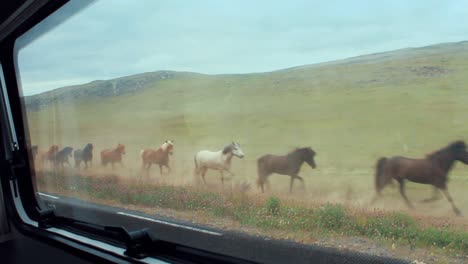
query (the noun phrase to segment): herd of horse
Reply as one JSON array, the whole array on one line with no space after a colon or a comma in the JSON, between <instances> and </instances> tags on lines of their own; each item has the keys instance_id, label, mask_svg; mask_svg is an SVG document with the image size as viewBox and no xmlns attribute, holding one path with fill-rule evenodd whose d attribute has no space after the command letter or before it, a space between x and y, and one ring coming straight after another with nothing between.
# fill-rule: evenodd
<instances>
[{"instance_id":1,"label":"herd of horse","mask_svg":"<svg viewBox=\"0 0 468 264\"><path fill-rule=\"evenodd\" d=\"M468 154L465 141L457 140L421 159L416 159L399 156L389 157L382 157L377 160L374 178L376 195L372 201L373 204L381 195L382 189L396 181L399 185L399 190L401 195L408 207L413 208L405 193L405 181L432 185L434 190L434 196L423 201L427 202L437 200L441 191L448 200L456 214L461 215L460 211L455 205L447 187L448 174L456 160L468 165ZM264 186L269 187L268 177L273 174L277 174L290 176L289 192L292 193L293 183L296 179L304 184L304 180L299 174L301 166L306 162L312 169L317 167L314 159L316 152L310 147L296 148L285 155L266 154L257 159L257 185L264 193ZM245 155L238 142L232 142L220 150L216 151L202 150L194 154L194 176L200 176L206 185L205 175L209 169L220 172L221 181L224 185L224 171L234 176L231 167L233 157L243 158ZM43 152L39 152L37 145L30 147L34 160L38 154L38 158L43 164L48 162L55 166L63 167L65 163L71 166L68 158L74 157L75 163L74 167L79 169L83 162L85 169L92 165L93 155L93 144L89 143L82 149L78 149L73 152L73 148L67 146L61 149L57 145L53 145ZM150 168L154 163L159 166L161 176L163 172L163 167L167 168L170 174L169 156L173 154L174 146L174 140L166 140L158 149L149 148L141 150L140 155L142 163L142 168L148 176ZM102 150L100 154L101 164L105 166L110 163L113 169L116 162L123 166L122 158L125 153L125 148L124 144L118 144L115 148Z\"/></svg>"}]
</instances>

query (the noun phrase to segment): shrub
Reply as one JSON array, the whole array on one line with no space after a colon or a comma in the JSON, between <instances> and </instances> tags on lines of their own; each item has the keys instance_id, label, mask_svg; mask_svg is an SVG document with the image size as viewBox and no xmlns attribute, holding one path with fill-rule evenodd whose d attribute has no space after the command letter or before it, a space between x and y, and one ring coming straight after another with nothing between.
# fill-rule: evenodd
<instances>
[{"instance_id":1,"label":"shrub","mask_svg":"<svg viewBox=\"0 0 468 264\"><path fill-rule=\"evenodd\" d=\"M337 230L343 227L347 219L345 209L342 205L336 204L327 204L315 211L315 219L316 217L318 227L323 228L330 230Z\"/></svg>"},{"instance_id":2,"label":"shrub","mask_svg":"<svg viewBox=\"0 0 468 264\"><path fill-rule=\"evenodd\" d=\"M274 197L270 197L267 201L267 209L269 213L274 215L278 215L280 211L280 202L279 198Z\"/></svg>"}]
</instances>

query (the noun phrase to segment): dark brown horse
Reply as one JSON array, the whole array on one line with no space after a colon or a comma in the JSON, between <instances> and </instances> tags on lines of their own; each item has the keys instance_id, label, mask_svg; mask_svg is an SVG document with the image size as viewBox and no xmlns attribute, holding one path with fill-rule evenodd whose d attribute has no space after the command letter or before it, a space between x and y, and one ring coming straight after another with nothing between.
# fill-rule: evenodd
<instances>
[{"instance_id":1,"label":"dark brown horse","mask_svg":"<svg viewBox=\"0 0 468 264\"><path fill-rule=\"evenodd\" d=\"M447 146L426 156L424 159L414 159L398 156L389 158L383 157L378 160L376 165L375 186L377 194L373 201L374 202L381 194L382 189L387 185L391 183L393 179L399 183L400 187L400 193L409 208L413 208L405 193L405 180L417 183L433 185L437 195L437 189L441 190L451 204L453 209L458 216L460 213L459 209L454 205L453 200L448 191L447 186L448 173L453 166L454 162L458 160L468 165L468 154L465 142L459 140L451 143ZM436 200L435 196L425 201Z\"/></svg>"},{"instance_id":2,"label":"dark brown horse","mask_svg":"<svg viewBox=\"0 0 468 264\"><path fill-rule=\"evenodd\" d=\"M63 168L63 164L66 163L70 166L69 157L73 156L72 155L73 148L68 146L66 147L65 147L61 150L57 152L56 153L53 160L55 166L59 166Z\"/></svg>"},{"instance_id":3,"label":"dark brown horse","mask_svg":"<svg viewBox=\"0 0 468 264\"><path fill-rule=\"evenodd\" d=\"M173 155L174 140L167 140L157 149L147 149L141 150L142 168L146 170L147 175L149 175L149 170L152 164L158 164L160 169L160 173L162 177L162 170L163 166L167 167L170 173L171 169L169 165L169 155Z\"/></svg>"},{"instance_id":4,"label":"dark brown horse","mask_svg":"<svg viewBox=\"0 0 468 264\"><path fill-rule=\"evenodd\" d=\"M53 163L55 155L58 151L59 150L59 146L57 145L51 145L48 150L44 152L40 153L40 160L42 164L46 164L44 163L49 162Z\"/></svg>"},{"instance_id":5,"label":"dark brown horse","mask_svg":"<svg viewBox=\"0 0 468 264\"><path fill-rule=\"evenodd\" d=\"M125 152L125 146L121 144L118 144L116 148L112 149L108 149L101 151L101 164L106 167L107 163L111 163L112 167L113 169L114 167L114 163L120 163L123 168L122 157L123 154L124 156Z\"/></svg>"},{"instance_id":6,"label":"dark brown horse","mask_svg":"<svg viewBox=\"0 0 468 264\"><path fill-rule=\"evenodd\" d=\"M261 157L257 160L257 164L258 174L257 184L261 187L262 192L264 192L264 186L265 182L268 185L267 177L273 173L284 175L291 176L289 192L292 192L293 183L294 179L297 179L304 183L303 178L298 175L298 174L303 163L305 162L311 166L312 168L316 168L316 164L314 160L316 154L309 146L304 148L297 148L293 151L284 156L280 156L268 154Z\"/></svg>"},{"instance_id":7,"label":"dark brown horse","mask_svg":"<svg viewBox=\"0 0 468 264\"><path fill-rule=\"evenodd\" d=\"M92 143L88 143L83 149L79 149L74 151L75 168L78 168L79 170L81 162L82 162L85 164L85 168L88 168L88 163L89 161L90 165L92 164L93 156L93 145Z\"/></svg>"}]
</instances>

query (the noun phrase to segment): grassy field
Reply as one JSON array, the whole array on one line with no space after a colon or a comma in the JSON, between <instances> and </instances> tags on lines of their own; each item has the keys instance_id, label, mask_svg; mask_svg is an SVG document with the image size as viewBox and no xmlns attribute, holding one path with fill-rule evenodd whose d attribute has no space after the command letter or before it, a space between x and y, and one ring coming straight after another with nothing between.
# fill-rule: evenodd
<instances>
[{"instance_id":1,"label":"grassy field","mask_svg":"<svg viewBox=\"0 0 468 264\"><path fill-rule=\"evenodd\" d=\"M390 248L391 255L410 260L416 259L440 263L459 263L463 261L468 250L468 235L465 231L466 223L441 218L433 219L409 215L401 212L388 212L380 210L368 211L336 203L308 203L284 195L268 196L248 192L241 186L235 185L229 190L214 190L205 186L174 186L163 182L143 184L141 179L126 179L112 173L98 174L89 171L80 173L71 169L60 171L39 170L37 174L39 187L43 191L54 194L68 195L92 202L136 210L140 210L147 213L180 218L201 224L206 224L220 228L243 231L252 234L270 235L276 238L293 240L304 243L317 243L318 238L331 238L333 242L326 246L343 246L343 237L367 237L373 240L373 246L377 241ZM168 209L177 212L189 212L189 214L167 214ZM372 254L368 248L360 251ZM410 250L405 255L404 249Z\"/></svg>"},{"instance_id":2,"label":"grassy field","mask_svg":"<svg viewBox=\"0 0 468 264\"><path fill-rule=\"evenodd\" d=\"M161 178L156 169L147 181L188 188L197 184L192 174L194 152L203 149L217 150L234 140L240 143L246 155L243 160L233 159L233 170L236 175L228 185L234 186L243 182L251 183L250 194L259 194L254 185L256 177L256 159L265 153L284 154L298 146L311 146L317 153L316 161L318 168L314 170L304 165L300 174L305 178L306 188L302 191L298 182L292 198L298 203L310 204L337 203L365 210L381 209L395 211L407 210L396 189L389 188L384 191L384 198L371 207L369 203L374 193L373 174L375 161L381 156L402 155L412 157L421 157L458 139L468 140L468 89L468 43L462 42L378 54L324 64L304 66L266 73L234 75L207 75L192 73L179 73L170 78L158 81L140 93L125 95L55 103L39 111L27 112L32 143L44 149L53 143L81 148L90 141L94 144L96 154L119 143L126 144L125 167L114 171L123 178L132 179L141 177L139 151L143 147L158 147L166 138L175 140L175 149L171 162L173 174ZM429 204L417 203L433 193L429 186L408 184L408 197L415 203L417 215L454 217L449 204L445 199ZM462 212L468 215L468 167L458 163L450 176L449 189L455 202ZM272 176L271 181L272 189L270 195L282 196L287 191L289 179L283 176ZM222 190L217 173L209 172L207 179L215 190ZM108 168L100 168L96 157L94 173L110 172Z\"/></svg>"}]
</instances>

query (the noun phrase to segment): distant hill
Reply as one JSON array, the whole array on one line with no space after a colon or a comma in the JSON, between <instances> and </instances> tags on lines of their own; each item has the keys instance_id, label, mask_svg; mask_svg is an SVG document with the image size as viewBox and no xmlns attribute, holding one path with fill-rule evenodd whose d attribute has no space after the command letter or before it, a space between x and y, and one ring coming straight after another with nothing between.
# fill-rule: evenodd
<instances>
[{"instance_id":1,"label":"distant hill","mask_svg":"<svg viewBox=\"0 0 468 264\"><path fill-rule=\"evenodd\" d=\"M164 71L149 72L107 80L97 80L86 84L63 87L35 95L25 97L25 103L28 111L37 111L57 102L75 101L137 94L149 89L157 87L160 83L170 80L183 80L184 84L190 83L191 78L195 80L215 78L217 80L225 78L232 88L236 86L236 79L242 84L249 80L266 79L272 86L288 86L288 83L297 84L297 82L307 83L307 75L316 79L325 78L327 82L333 81L333 75L342 76L341 72L346 72L348 67L375 65L372 69L376 71L381 68L376 76L372 76L372 72L362 72L358 79L351 82L358 85L399 82L416 77L435 77L447 75L455 70L440 66L441 63L462 57L468 57L468 41L453 43L446 43L416 48L407 48L398 50L365 55L323 63L299 66L266 73L210 75L186 72ZM411 63L404 64L410 59ZM427 64L421 63L430 60Z\"/></svg>"}]
</instances>

